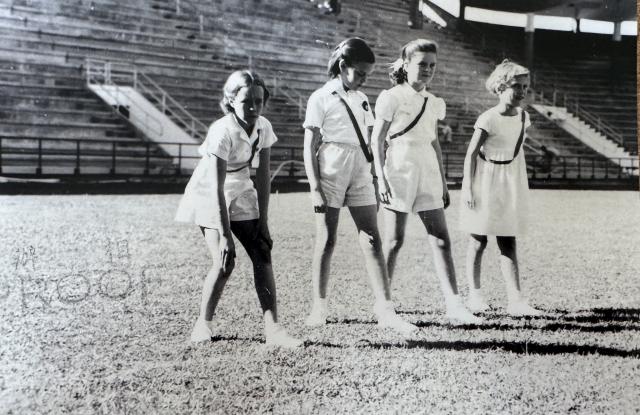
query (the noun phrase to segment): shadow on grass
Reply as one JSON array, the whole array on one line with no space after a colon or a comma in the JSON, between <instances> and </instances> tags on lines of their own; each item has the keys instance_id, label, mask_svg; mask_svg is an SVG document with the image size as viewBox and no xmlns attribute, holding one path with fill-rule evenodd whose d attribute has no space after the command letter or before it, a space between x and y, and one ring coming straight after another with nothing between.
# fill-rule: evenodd
<instances>
[{"instance_id":1,"label":"shadow on grass","mask_svg":"<svg viewBox=\"0 0 640 415\"><path fill-rule=\"evenodd\" d=\"M263 338L255 337L240 337L236 335L231 335L223 336L221 335L211 336L211 342L230 341L240 341L247 342L264 343L264 339Z\"/></svg>"},{"instance_id":2,"label":"shadow on grass","mask_svg":"<svg viewBox=\"0 0 640 415\"><path fill-rule=\"evenodd\" d=\"M600 333L630 331L640 331L640 324L632 324L640 322L640 309L634 308L595 308L580 310L569 310L557 309L545 310L545 315L534 317L513 317L493 311L480 314L487 319L485 324L475 325L455 325L430 321L419 321L415 324L420 328L435 327L459 329L498 330L504 331L524 329L546 331L560 331L564 330L595 333ZM508 323L490 322L499 319L507 318L519 321L525 321L525 325ZM405 310L397 313L408 315L426 315L427 313L416 310ZM548 324L528 325L528 321L550 321L554 321Z\"/></svg>"},{"instance_id":3,"label":"shadow on grass","mask_svg":"<svg viewBox=\"0 0 640 415\"><path fill-rule=\"evenodd\" d=\"M522 330L534 330L556 332L565 330L589 333L604 333L630 331L640 331L640 324L629 324L633 323L640 323L640 318L636 315L640 310L634 309L595 309L575 312L564 310L548 310L548 315L533 317L507 317L513 320L526 322L522 324L495 322L490 320L499 320L508 316L495 313L484 313L483 316L487 318L486 322L478 325L472 324L455 325L448 323L442 323L435 321L428 321L420 320L414 323L419 328L442 328L460 330L497 330L501 331ZM353 318L345 318L341 319L328 320L327 324L352 324L375 325L376 321L372 320ZM417 311L402 311L397 314L416 315L423 315L427 314ZM541 322L549 320L556 320L547 324L530 325L531 320ZM575 315L579 313L590 313L583 315Z\"/></svg>"},{"instance_id":4,"label":"shadow on grass","mask_svg":"<svg viewBox=\"0 0 640 415\"><path fill-rule=\"evenodd\" d=\"M499 351L525 355L548 355L571 354L586 356L595 355L630 358L640 358L640 350L636 349L628 350L592 345L554 344L546 344L533 342L505 341L482 341L478 342L466 341L438 341L416 340L408 340L404 342L393 343L383 342L379 343L373 342L360 342L355 345L346 345L324 342L305 342L305 347L314 346L337 348L346 348L351 347L381 349L413 349L436 350L467 351Z\"/></svg>"},{"instance_id":5,"label":"shadow on grass","mask_svg":"<svg viewBox=\"0 0 640 415\"><path fill-rule=\"evenodd\" d=\"M613 322L627 322L636 323L640 322L640 309L636 308L594 308L592 309L580 310L576 311L564 310L553 310L560 315L563 320L584 323Z\"/></svg>"},{"instance_id":6,"label":"shadow on grass","mask_svg":"<svg viewBox=\"0 0 640 415\"><path fill-rule=\"evenodd\" d=\"M603 333L629 331L640 331L640 325L633 325L612 323L585 325L572 323L554 323L539 325L532 325L528 324L522 325L506 323L488 323L477 325L470 324L468 325L455 325L444 323L425 321L417 321L415 325L422 328L428 328L433 327L460 330L496 330L500 331L523 330L533 330L557 332L560 331L575 331L589 333Z\"/></svg>"}]
</instances>

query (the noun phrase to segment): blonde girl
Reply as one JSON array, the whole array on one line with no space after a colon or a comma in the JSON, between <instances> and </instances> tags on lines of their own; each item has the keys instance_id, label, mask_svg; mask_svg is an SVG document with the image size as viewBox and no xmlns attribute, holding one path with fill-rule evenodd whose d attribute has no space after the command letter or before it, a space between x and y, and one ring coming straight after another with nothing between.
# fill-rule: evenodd
<instances>
[{"instance_id":1,"label":"blonde girl","mask_svg":"<svg viewBox=\"0 0 640 415\"><path fill-rule=\"evenodd\" d=\"M482 320L470 313L463 304L458 295L455 272L451 252L451 244L445 218L444 209L449 205L449 195L445 178L440 147L437 137L437 122L445 118L445 102L427 91L436 70L437 62L437 44L426 39L416 39L406 44L401 51L401 58L394 63L391 75L394 87L381 93L376 102L376 118L372 138L376 172L379 178L379 191L385 224L384 251L387 262L388 276L392 278L398 254L404 240L408 214L417 214L425 227L445 301L447 317L457 323L478 323Z\"/></svg>"},{"instance_id":2,"label":"blonde girl","mask_svg":"<svg viewBox=\"0 0 640 415\"><path fill-rule=\"evenodd\" d=\"M205 140L198 150L203 157L195 169L182 198L176 216L176 220L199 225L213 260L213 264L204 282L199 316L191 334L191 341L205 341L210 339L214 329L212 319L226 283L234 267L235 246L232 236L232 232L245 249L253 264L255 286L263 313L266 344L287 347L298 347L303 342L292 337L278 323L275 284L271 262L272 243L268 227L268 209L270 189L270 148L277 140L270 122L260 115L269 97L269 93L262 79L254 72L247 70L232 72L225 84L221 106L226 115L212 124ZM255 156L259 159L255 188L250 178L250 167Z\"/></svg>"},{"instance_id":3,"label":"blonde girl","mask_svg":"<svg viewBox=\"0 0 640 415\"><path fill-rule=\"evenodd\" d=\"M475 131L470 142L464 165L464 175L461 194L460 228L470 234L466 263L467 277L470 285L469 308L474 311L486 311L489 307L481 295L480 275L482 255L487 244L487 235L495 236L500 253L500 266L506 285L508 305L506 313L516 316L534 316L542 313L530 306L522 295L516 251L516 236L524 233L529 192L525 158L522 148L525 137L525 131L530 125L529 115L521 107L529 85L529 69L505 59L487 79L485 86L490 92L498 97L498 104L480 115L475 124Z\"/></svg>"},{"instance_id":4,"label":"blonde girl","mask_svg":"<svg viewBox=\"0 0 640 415\"><path fill-rule=\"evenodd\" d=\"M340 208L347 206L358 230L358 239L365 261L370 283L375 297L374 311L380 327L390 327L404 333L412 332L416 327L401 319L395 312L390 301L386 271L377 224L377 204L370 162L369 127L373 125L373 117L367 97L359 89L372 71L375 60L373 52L361 38L350 38L340 43L334 50L328 64L329 81L311 95L308 101L305 121L304 152L305 168L309 181L316 222L316 238L312 263L313 307L305 323L311 326L324 325L328 314L327 291L331 258L335 244Z\"/></svg>"}]
</instances>

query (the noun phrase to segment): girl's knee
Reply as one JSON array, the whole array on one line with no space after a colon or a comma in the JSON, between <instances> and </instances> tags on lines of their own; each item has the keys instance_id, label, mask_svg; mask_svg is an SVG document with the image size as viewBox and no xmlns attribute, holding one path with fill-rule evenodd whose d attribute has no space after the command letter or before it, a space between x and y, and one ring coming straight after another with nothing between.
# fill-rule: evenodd
<instances>
[{"instance_id":1,"label":"girl's knee","mask_svg":"<svg viewBox=\"0 0 640 415\"><path fill-rule=\"evenodd\" d=\"M369 231L361 230L358 236L359 242L362 248L367 249L371 249L377 252L381 252L382 248L381 249L382 245L378 231Z\"/></svg>"},{"instance_id":2,"label":"girl's knee","mask_svg":"<svg viewBox=\"0 0 640 415\"><path fill-rule=\"evenodd\" d=\"M487 245L487 240L486 236L481 236L483 237L471 237L469 240L469 247L475 251L479 253L482 253L485 249Z\"/></svg>"},{"instance_id":3,"label":"girl's knee","mask_svg":"<svg viewBox=\"0 0 640 415\"><path fill-rule=\"evenodd\" d=\"M211 275L217 276L217 279L221 279L228 280L232 273L234 269L235 265L235 261L231 261L224 269L220 263L214 262L211 269Z\"/></svg>"},{"instance_id":4,"label":"girl's knee","mask_svg":"<svg viewBox=\"0 0 640 415\"><path fill-rule=\"evenodd\" d=\"M251 248L250 256L253 262L258 261L262 263L271 263L271 248L267 242L261 238L259 238L255 241L255 245Z\"/></svg>"},{"instance_id":5,"label":"girl's knee","mask_svg":"<svg viewBox=\"0 0 640 415\"><path fill-rule=\"evenodd\" d=\"M392 239L385 240L384 244L387 251L391 251L396 252L400 250L404 243L404 237L403 235L401 236L397 236L394 238L390 238Z\"/></svg>"},{"instance_id":6,"label":"girl's knee","mask_svg":"<svg viewBox=\"0 0 640 415\"><path fill-rule=\"evenodd\" d=\"M436 237L434 236L430 238L432 245L432 246L441 251L443 251L447 252L451 251L451 244L450 239L448 236L440 237Z\"/></svg>"},{"instance_id":7,"label":"girl's knee","mask_svg":"<svg viewBox=\"0 0 640 415\"><path fill-rule=\"evenodd\" d=\"M320 248L326 252L333 252L336 242L336 235L333 233L324 232L317 235L316 240L316 246Z\"/></svg>"}]
</instances>

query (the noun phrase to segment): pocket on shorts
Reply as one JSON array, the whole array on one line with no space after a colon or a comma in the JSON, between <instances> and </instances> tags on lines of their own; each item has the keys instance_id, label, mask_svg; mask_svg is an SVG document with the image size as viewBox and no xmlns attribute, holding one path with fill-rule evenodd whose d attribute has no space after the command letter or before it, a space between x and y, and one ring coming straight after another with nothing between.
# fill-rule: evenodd
<instances>
[{"instance_id":1,"label":"pocket on shorts","mask_svg":"<svg viewBox=\"0 0 640 415\"><path fill-rule=\"evenodd\" d=\"M340 175L347 174L345 170L345 153L343 149L336 145L332 145L331 143L324 143L318 151L319 172L322 179L335 181Z\"/></svg>"}]
</instances>

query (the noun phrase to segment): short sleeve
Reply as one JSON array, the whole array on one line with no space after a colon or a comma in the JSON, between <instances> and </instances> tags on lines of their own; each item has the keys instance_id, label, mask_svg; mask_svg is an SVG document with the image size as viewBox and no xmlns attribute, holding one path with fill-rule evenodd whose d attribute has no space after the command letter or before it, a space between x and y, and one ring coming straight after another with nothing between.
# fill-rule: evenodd
<instances>
[{"instance_id":1,"label":"short sleeve","mask_svg":"<svg viewBox=\"0 0 640 415\"><path fill-rule=\"evenodd\" d=\"M365 95L363 102L363 108L365 112L365 122L367 127L370 127L374 125L375 119L372 111L367 97Z\"/></svg>"},{"instance_id":2,"label":"short sleeve","mask_svg":"<svg viewBox=\"0 0 640 415\"><path fill-rule=\"evenodd\" d=\"M262 135L263 133L262 139L261 148L267 148L271 147L274 143L278 141L278 139L273 130L272 124L265 118L262 118L263 125L262 128Z\"/></svg>"},{"instance_id":3,"label":"short sleeve","mask_svg":"<svg viewBox=\"0 0 640 415\"><path fill-rule=\"evenodd\" d=\"M395 111L397 107L397 103L392 93L387 90L383 90L378 97L376 101L376 117L383 120L388 122L392 122Z\"/></svg>"},{"instance_id":4,"label":"short sleeve","mask_svg":"<svg viewBox=\"0 0 640 415\"><path fill-rule=\"evenodd\" d=\"M443 120L446 116L446 105L445 101L441 98L440 99L439 97L435 99L435 103L434 107L436 116L438 120Z\"/></svg>"},{"instance_id":5,"label":"short sleeve","mask_svg":"<svg viewBox=\"0 0 640 415\"><path fill-rule=\"evenodd\" d=\"M214 155L226 161L228 161L231 150L231 138L227 130L222 122L216 122L210 126L205 141L205 151L208 156Z\"/></svg>"},{"instance_id":6,"label":"short sleeve","mask_svg":"<svg viewBox=\"0 0 640 415\"><path fill-rule=\"evenodd\" d=\"M523 109L523 110L525 114L525 130L531 126L530 116L528 112Z\"/></svg>"},{"instance_id":7,"label":"short sleeve","mask_svg":"<svg viewBox=\"0 0 640 415\"><path fill-rule=\"evenodd\" d=\"M324 120L324 109L322 103L322 97L319 89L310 96L307 102L306 112L305 119L303 124L303 128L311 128L313 127L322 128Z\"/></svg>"},{"instance_id":8,"label":"short sleeve","mask_svg":"<svg viewBox=\"0 0 640 415\"><path fill-rule=\"evenodd\" d=\"M490 112L485 112L479 116L474 126L474 128L479 129L481 129L489 133L492 131L491 119Z\"/></svg>"}]
</instances>

